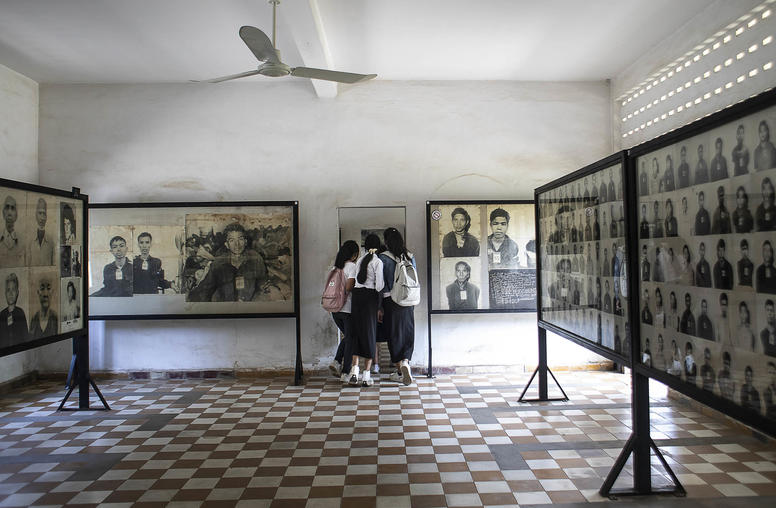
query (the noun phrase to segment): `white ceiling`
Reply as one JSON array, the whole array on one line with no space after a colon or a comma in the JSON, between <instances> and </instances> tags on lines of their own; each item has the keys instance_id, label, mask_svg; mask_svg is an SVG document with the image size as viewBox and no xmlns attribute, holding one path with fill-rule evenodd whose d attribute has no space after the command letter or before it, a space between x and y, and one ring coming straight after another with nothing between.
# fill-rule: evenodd
<instances>
[{"instance_id":1,"label":"white ceiling","mask_svg":"<svg viewBox=\"0 0 776 508\"><path fill-rule=\"evenodd\" d=\"M714 2L710 0L283 0L278 9L278 45L285 63L364 73L377 73L380 80L510 80L585 81L612 78L649 49L689 21L696 14ZM266 0L0 0L0 63L41 83L154 83L199 80L255 69L258 63L237 35L240 25L254 25L271 35L271 7ZM318 94L326 93L320 82L315 82ZM259 76L245 79L258 80L274 79Z\"/></svg>"}]
</instances>

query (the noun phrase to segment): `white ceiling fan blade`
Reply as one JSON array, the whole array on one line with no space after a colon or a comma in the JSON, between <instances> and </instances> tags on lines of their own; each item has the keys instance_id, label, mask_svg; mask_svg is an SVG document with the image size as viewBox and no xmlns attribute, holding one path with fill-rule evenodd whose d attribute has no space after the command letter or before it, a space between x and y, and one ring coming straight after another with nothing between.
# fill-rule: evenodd
<instances>
[{"instance_id":1,"label":"white ceiling fan blade","mask_svg":"<svg viewBox=\"0 0 776 508\"><path fill-rule=\"evenodd\" d=\"M225 76L220 77L208 80L198 81L193 81L191 82L200 83L204 82L209 83L218 83L222 82L251 76L261 73L257 70L249 71L231 75Z\"/></svg>"},{"instance_id":2,"label":"white ceiling fan blade","mask_svg":"<svg viewBox=\"0 0 776 508\"><path fill-rule=\"evenodd\" d=\"M372 79L376 77L376 74L360 74L305 67L297 67L292 69L291 73L293 76L332 81L343 83L352 84Z\"/></svg>"},{"instance_id":3,"label":"white ceiling fan blade","mask_svg":"<svg viewBox=\"0 0 776 508\"><path fill-rule=\"evenodd\" d=\"M262 31L257 28L250 26L244 26L240 28L239 34L241 38L259 61L275 63L281 63L277 52L267 35Z\"/></svg>"}]
</instances>

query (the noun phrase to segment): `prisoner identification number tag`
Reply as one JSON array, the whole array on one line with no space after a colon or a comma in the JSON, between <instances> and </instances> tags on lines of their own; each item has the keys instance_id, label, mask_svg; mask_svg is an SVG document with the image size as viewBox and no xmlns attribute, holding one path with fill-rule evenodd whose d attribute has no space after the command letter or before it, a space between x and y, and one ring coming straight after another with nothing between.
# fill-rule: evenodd
<instances>
[{"instance_id":1,"label":"prisoner identification number tag","mask_svg":"<svg viewBox=\"0 0 776 508\"><path fill-rule=\"evenodd\" d=\"M121 270L122 269L117 269L115 273L115 279L118 280L123 280L123 274Z\"/></svg>"},{"instance_id":2,"label":"prisoner identification number tag","mask_svg":"<svg viewBox=\"0 0 776 508\"><path fill-rule=\"evenodd\" d=\"M459 297L461 301L466 301L467 299L467 294L465 290L460 290L460 295Z\"/></svg>"},{"instance_id":3,"label":"prisoner identification number tag","mask_svg":"<svg viewBox=\"0 0 776 508\"><path fill-rule=\"evenodd\" d=\"M241 276L235 277L235 281L236 289L241 290L245 289L245 278Z\"/></svg>"},{"instance_id":4,"label":"prisoner identification number tag","mask_svg":"<svg viewBox=\"0 0 776 508\"><path fill-rule=\"evenodd\" d=\"M494 252L493 255L493 263L501 263L501 253L499 252Z\"/></svg>"},{"instance_id":5,"label":"prisoner identification number tag","mask_svg":"<svg viewBox=\"0 0 776 508\"><path fill-rule=\"evenodd\" d=\"M148 269L148 262L149 261L145 260L142 262L141 269L147 271Z\"/></svg>"}]
</instances>

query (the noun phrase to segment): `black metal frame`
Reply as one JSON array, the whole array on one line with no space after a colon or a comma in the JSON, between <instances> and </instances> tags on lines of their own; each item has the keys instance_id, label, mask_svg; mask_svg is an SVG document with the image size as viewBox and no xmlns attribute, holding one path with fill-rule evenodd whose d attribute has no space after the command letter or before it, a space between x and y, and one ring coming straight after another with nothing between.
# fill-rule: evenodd
<instances>
[{"instance_id":1,"label":"black metal frame","mask_svg":"<svg viewBox=\"0 0 776 508\"><path fill-rule=\"evenodd\" d=\"M234 319L291 318L295 319L296 346L294 383L299 386L303 381L303 367L301 351L300 275L299 244L299 201L224 201L222 202L159 202L137 203L93 203L88 206L89 210L94 209L148 208L247 207L269 206L288 207L292 209L293 272L294 312L241 313L223 314L210 313L172 314L105 315L90 315L88 320L160 320L183 319Z\"/></svg>"},{"instance_id":2,"label":"black metal frame","mask_svg":"<svg viewBox=\"0 0 776 508\"><path fill-rule=\"evenodd\" d=\"M537 318L539 327L569 340L606 358L611 360L620 365L631 367L631 359L610 349L600 345L571 331L544 320L542 315L543 311L541 304L541 248L542 244L540 235L539 218L539 198L541 194L575 181L612 166L621 164L622 169L621 180L623 188L623 204L627 203L627 189L626 185L627 163L626 151L621 151L591 164L538 188L534 191L537 214L536 221L537 267ZM632 255L631 246L627 245L628 268L633 264L630 260ZM626 241L630 236L630 222L626 220L625 233ZM633 301L632 293L629 292L628 302ZM625 214L628 218L628 207L624 206ZM628 322L633 323L629 316Z\"/></svg>"},{"instance_id":3,"label":"black metal frame","mask_svg":"<svg viewBox=\"0 0 776 508\"><path fill-rule=\"evenodd\" d=\"M468 205L485 205L500 204L511 205L515 204L534 205L533 200L435 200L426 202L426 233L427 271L427 315L428 337L428 366L426 374L428 378L433 378L432 367L432 315L467 314L499 314L522 313L534 313L537 309L486 309L466 310L432 309L433 293L432 283L431 236L431 207L457 204Z\"/></svg>"},{"instance_id":4,"label":"black metal frame","mask_svg":"<svg viewBox=\"0 0 776 508\"><path fill-rule=\"evenodd\" d=\"M0 186L23 191L40 193L55 197L74 199L82 201L82 220L83 227L82 250L82 267L84 271L88 265L88 195L80 194L80 189L73 187L71 191L66 191L38 185L4 179L0 177ZM88 335L88 279L82 272L81 283L81 293L83 297L82 313L83 319L83 328L30 341L10 347L0 348L0 357L16 353L79 336Z\"/></svg>"},{"instance_id":5,"label":"black metal frame","mask_svg":"<svg viewBox=\"0 0 776 508\"><path fill-rule=\"evenodd\" d=\"M632 166L629 170L634 176L632 203L634 221L637 221L638 198L636 185L637 173L636 161L639 156L667 147L692 137L709 131L769 107L776 106L776 89L771 89L678 129L641 144L628 151ZM640 359L633 362L633 370L641 376L655 379L675 390L699 402L738 420L747 425L772 436L776 436L776 422L766 418L761 414L732 402L722 397L687 383L676 377L643 364ZM633 342L640 346L639 320L637 319L632 331ZM640 277L635 277L637 301L641 304ZM638 249L638 239L634 236L634 246ZM638 309L633 316L638 316Z\"/></svg>"}]
</instances>

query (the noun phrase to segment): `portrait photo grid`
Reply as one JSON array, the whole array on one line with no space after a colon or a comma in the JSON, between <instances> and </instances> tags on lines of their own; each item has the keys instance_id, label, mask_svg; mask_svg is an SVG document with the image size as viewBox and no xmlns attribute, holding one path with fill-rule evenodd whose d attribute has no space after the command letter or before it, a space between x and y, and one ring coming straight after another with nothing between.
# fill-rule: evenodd
<instances>
[{"instance_id":1,"label":"portrait photo grid","mask_svg":"<svg viewBox=\"0 0 776 508\"><path fill-rule=\"evenodd\" d=\"M431 213L430 233L432 241L431 258L432 277L435 282L432 303L433 310L472 311L490 309L519 310L533 311L536 307L534 207L532 203L451 203L435 204Z\"/></svg>"},{"instance_id":2,"label":"portrait photo grid","mask_svg":"<svg viewBox=\"0 0 776 508\"><path fill-rule=\"evenodd\" d=\"M776 207L774 203L774 185L776 181L776 152L770 131L776 124L776 108L772 107L643 156L637 159L639 207L641 362L776 421L776 268L773 263L776 243Z\"/></svg>"},{"instance_id":3,"label":"portrait photo grid","mask_svg":"<svg viewBox=\"0 0 776 508\"><path fill-rule=\"evenodd\" d=\"M22 346L30 342L83 328L82 260L83 252L83 201L6 187L0 187L3 221L0 227L0 280L3 286L3 299L0 312L0 349Z\"/></svg>"},{"instance_id":4,"label":"portrait photo grid","mask_svg":"<svg viewBox=\"0 0 776 508\"><path fill-rule=\"evenodd\" d=\"M90 245L89 290L91 315L111 315L198 314L282 312L293 309L293 212L291 207L279 206L215 207L173 207L139 208L93 208L90 212Z\"/></svg>"},{"instance_id":5,"label":"portrait photo grid","mask_svg":"<svg viewBox=\"0 0 776 508\"><path fill-rule=\"evenodd\" d=\"M543 320L625 357L629 357L629 324L627 318L627 259L622 179L622 165L618 163L547 191L539 195L541 276L540 294Z\"/></svg>"}]
</instances>

